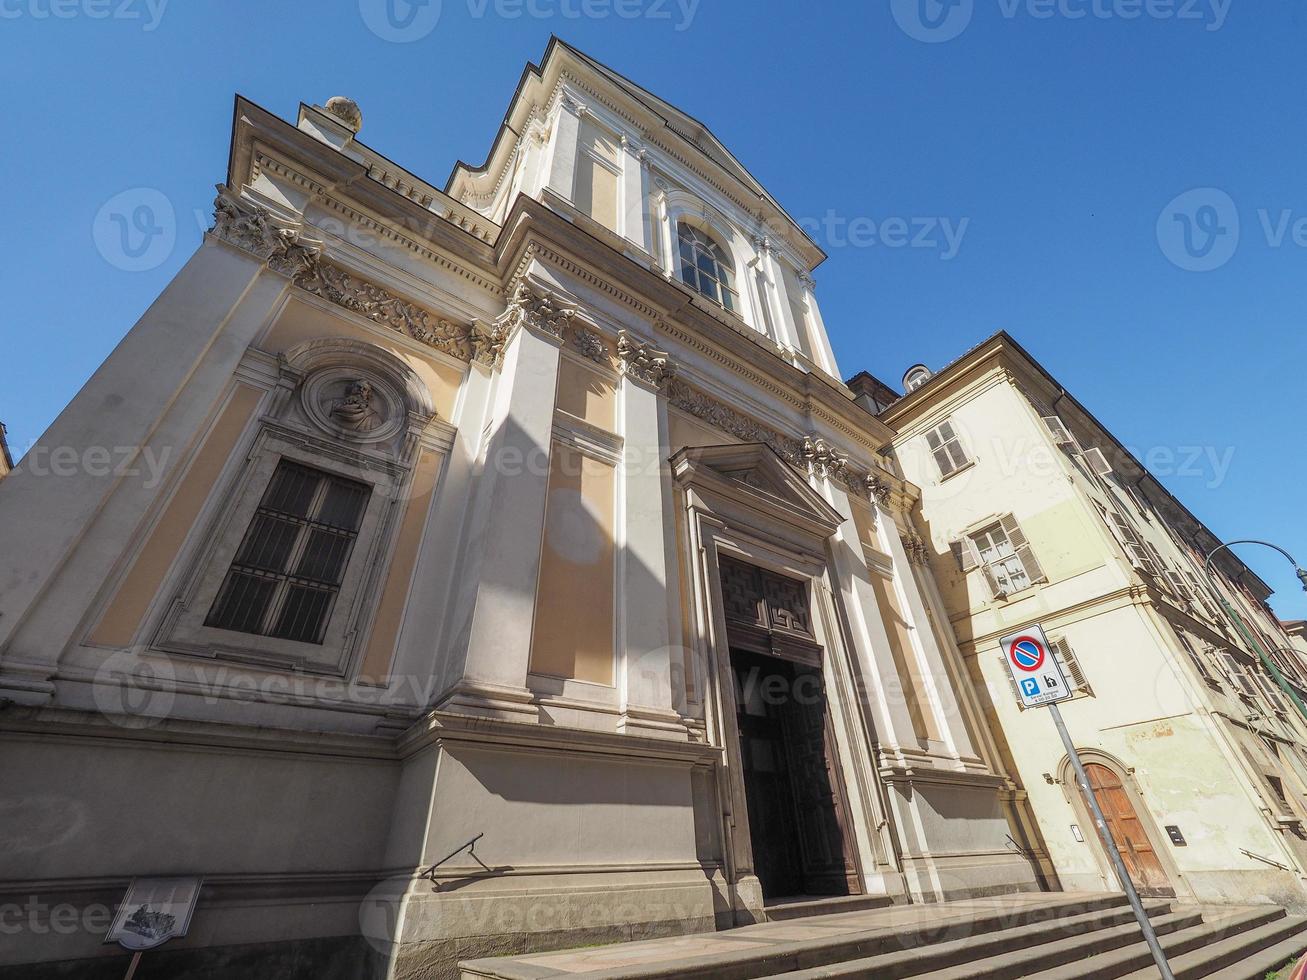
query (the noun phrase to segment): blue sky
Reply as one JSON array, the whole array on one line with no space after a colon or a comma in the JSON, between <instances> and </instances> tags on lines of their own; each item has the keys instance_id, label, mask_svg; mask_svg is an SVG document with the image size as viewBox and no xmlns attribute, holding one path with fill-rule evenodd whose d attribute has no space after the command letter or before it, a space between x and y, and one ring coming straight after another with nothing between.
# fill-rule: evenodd
<instances>
[{"instance_id":1,"label":"blue sky","mask_svg":"<svg viewBox=\"0 0 1307 980\"><path fill-rule=\"evenodd\" d=\"M441 186L455 160L482 161L526 61L539 59L553 31L703 120L831 253L817 273L819 299L845 376L865 368L895 384L913 361L939 366L1001 327L1012 333L1223 537L1268 537L1307 559L1299 508L1303 495L1304 268L1307 264L1306 106L1299 86L1307 13L1289 0L1064 0L918 0L834 4L720 0L445 0L393 11L414 16L407 42L388 40L382 0L279 4L247 0L0 0L0 62L8 145L0 158L5 316L0 414L19 453L37 438L194 249L226 166L234 92L292 120L298 103L346 93L363 106L365 142ZM105 204L137 187L158 191L175 212L175 244L131 272L106 258ZM1252 549L1245 557L1275 588L1281 615L1307 618L1307 599L1278 557Z\"/></svg>"}]
</instances>

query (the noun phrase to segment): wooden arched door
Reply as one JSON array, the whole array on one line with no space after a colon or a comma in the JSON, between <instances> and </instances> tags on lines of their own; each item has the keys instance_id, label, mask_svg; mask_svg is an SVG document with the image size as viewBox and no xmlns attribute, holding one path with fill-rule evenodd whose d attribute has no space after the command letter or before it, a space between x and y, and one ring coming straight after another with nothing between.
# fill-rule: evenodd
<instances>
[{"instance_id":1,"label":"wooden arched door","mask_svg":"<svg viewBox=\"0 0 1307 980\"><path fill-rule=\"evenodd\" d=\"M1112 769L1102 764L1089 762L1085 764L1086 772L1113 839L1122 857L1135 888L1142 896L1157 897L1175 897L1176 893L1136 810L1132 799L1118 774Z\"/></svg>"}]
</instances>

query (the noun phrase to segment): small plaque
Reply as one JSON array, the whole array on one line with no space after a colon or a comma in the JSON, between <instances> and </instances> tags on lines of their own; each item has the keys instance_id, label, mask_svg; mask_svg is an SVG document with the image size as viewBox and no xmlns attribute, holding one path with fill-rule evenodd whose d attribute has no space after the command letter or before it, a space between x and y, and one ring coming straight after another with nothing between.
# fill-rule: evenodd
<instances>
[{"instance_id":1,"label":"small plaque","mask_svg":"<svg viewBox=\"0 0 1307 980\"><path fill-rule=\"evenodd\" d=\"M1173 844L1179 847L1187 846L1187 843L1179 827L1174 825L1169 825L1164 828Z\"/></svg>"},{"instance_id":2,"label":"small plaque","mask_svg":"<svg viewBox=\"0 0 1307 980\"><path fill-rule=\"evenodd\" d=\"M179 878L139 878L132 881L105 939L106 943L116 942L127 949L135 951L152 949L172 938L186 935L203 880L197 877Z\"/></svg>"}]
</instances>

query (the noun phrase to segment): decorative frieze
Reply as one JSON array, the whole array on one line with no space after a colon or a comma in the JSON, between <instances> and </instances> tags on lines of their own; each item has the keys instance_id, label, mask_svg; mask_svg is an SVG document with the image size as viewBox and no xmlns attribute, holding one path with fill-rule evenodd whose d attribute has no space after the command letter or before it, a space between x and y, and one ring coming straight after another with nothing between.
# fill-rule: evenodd
<instances>
[{"instance_id":1,"label":"decorative frieze","mask_svg":"<svg viewBox=\"0 0 1307 980\"><path fill-rule=\"evenodd\" d=\"M755 442L765 444L789 463L802 467L802 440L787 436L740 412L726 404L694 388L674 377L668 384L667 392L670 403L720 430L745 442Z\"/></svg>"},{"instance_id":2,"label":"decorative frieze","mask_svg":"<svg viewBox=\"0 0 1307 980\"><path fill-rule=\"evenodd\" d=\"M623 330L618 337L617 353L623 374L630 376L644 383L659 389L663 388L675 373L667 352L658 350L648 343L642 343Z\"/></svg>"},{"instance_id":3,"label":"decorative frieze","mask_svg":"<svg viewBox=\"0 0 1307 980\"><path fill-rule=\"evenodd\" d=\"M577 328L573 333L572 341L576 350L584 356L598 363L607 365L609 361L609 349L599 335L592 331L584 328Z\"/></svg>"}]
</instances>

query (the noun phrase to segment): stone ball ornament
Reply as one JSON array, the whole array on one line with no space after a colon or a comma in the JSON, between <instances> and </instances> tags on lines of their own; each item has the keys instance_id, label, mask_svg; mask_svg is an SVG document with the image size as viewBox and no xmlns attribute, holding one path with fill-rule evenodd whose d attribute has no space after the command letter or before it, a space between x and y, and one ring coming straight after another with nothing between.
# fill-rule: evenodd
<instances>
[{"instance_id":1,"label":"stone ball ornament","mask_svg":"<svg viewBox=\"0 0 1307 980\"><path fill-rule=\"evenodd\" d=\"M360 131L362 123L362 115L358 103L351 99L343 96L335 96L327 100L324 109L356 134Z\"/></svg>"}]
</instances>

